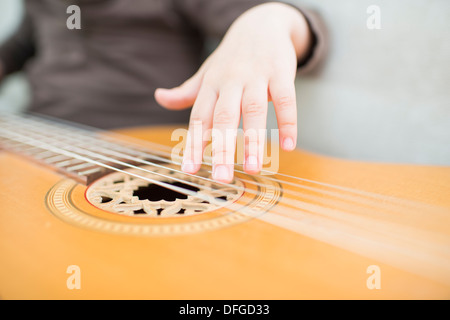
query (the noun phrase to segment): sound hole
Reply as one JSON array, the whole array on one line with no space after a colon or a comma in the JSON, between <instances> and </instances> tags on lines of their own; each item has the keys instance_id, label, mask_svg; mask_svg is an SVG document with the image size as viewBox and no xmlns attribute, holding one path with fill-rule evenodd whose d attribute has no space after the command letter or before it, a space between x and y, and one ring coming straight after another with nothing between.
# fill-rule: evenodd
<instances>
[{"instance_id":1,"label":"sound hole","mask_svg":"<svg viewBox=\"0 0 450 320\"><path fill-rule=\"evenodd\" d=\"M187 199L188 195L180 193L170 189L165 188L155 184L150 184L144 187L140 187L133 192L133 196L137 196L140 200L159 201L163 200L168 201L174 201L178 199ZM173 183L169 183L174 186L175 186L195 192L199 191L199 189L190 185L178 182Z\"/></svg>"},{"instance_id":2,"label":"sound hole","mask_svg":"<svg viewBox=\"0 0 450 320\"><path fill-rule=\"evenodd\" d=\"M147 166L145 177L188 191L198 194L197 196L175 191L155 183L150 183L132 175L128 175L124 173L113 173L98 180L89 187L86 193L87 199L93 204L101 209L129 216L167 217L196 215L223 207L207 199L218 199L232 202L239 198L243 191L242 184L238 183L238 187L217 185L207 181L201 177L209 177L208 172L202 171L200 178L191 177L187 177L169 168L158 168ZM143 175L142 171L130 170L130 172ZM170 176L177 178L172 180ZM166 178L162 178L163 174Z\"/></svg>"}]
</instances>

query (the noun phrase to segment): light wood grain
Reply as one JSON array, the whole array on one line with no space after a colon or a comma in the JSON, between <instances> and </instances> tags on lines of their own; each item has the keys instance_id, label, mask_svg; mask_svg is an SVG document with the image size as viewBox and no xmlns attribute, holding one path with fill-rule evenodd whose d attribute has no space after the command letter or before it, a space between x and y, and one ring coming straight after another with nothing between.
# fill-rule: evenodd
<instances>
[{"instance_id":1,"label":"light wood grain","mask_svg":"<svg viewBox=\"0 0 450 320\"><path fill-rule=\"evenodd\" d=\"M444 299L450 298L450 287L445 278L416 274L380 261L259 219L255 219L216 230L187 235L160 237L142 237L98 232L68 224L50 213L45 203L46 193L64 177L19 157L5 152L0 152L0 297L4 299L193 299ZM404 221L416 227L423 224L424 230L441 233L448 238L450 225L432 224L435 219L447 220L450 213L450 168L421 166L366 163L329 158L301 151L281 154L280 171L304 178L419 202L431 208L439 208L439 215L432 209L420 216L418 222ZM123 132L135 137L166 144L170 141L171 128L135 128ZM69 290L66 286L67 275L66 270L69 265L78 265L81 270L81 290ZM381 267L381 290L370 290L366 287L367 269L371 264ZM78 185L73 195L73 201L83 210L101 214L84 199L85 187ZM399 213L408 216L408 208ZM365 216L363 209L355 215ZM443 242L448 250L450 244Z\"/></svg>"}]
</instances>

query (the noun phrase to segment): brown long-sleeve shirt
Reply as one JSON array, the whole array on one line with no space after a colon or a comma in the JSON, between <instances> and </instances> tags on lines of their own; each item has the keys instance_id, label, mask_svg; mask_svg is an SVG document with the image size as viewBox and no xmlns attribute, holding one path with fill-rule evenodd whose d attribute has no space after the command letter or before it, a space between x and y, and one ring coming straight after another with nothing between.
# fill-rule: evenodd
<instances>
[{"instance_id":1,"label":"brown long-sleeve shirt","mask_svg":"<svg viewBox=\"0 0 450 320\"><path fill-rule=\"evenodd\" d=\"M157 87L172 87L177 86L194 74L204 58L204 45L208 39L222 37L233 21L243 12L256 5L267 1L261 0L57 0L27 0L25 14L20 28L0 49L0 61L6 74L25 69L32 91L32 102L28 110L101 128L134 126L154 124L187 123L190 111L169 111L159 106L154 99L154 92ZM316 25L316 19L306 11L306 15L312 28L315 41L307 58L299 63L300 68L308 69L315 63L324 40L320 38L321 32ZM78 5L81 10L81 29L67 29L66 22L69 16L66 12L68 5Z\"/></svg>"}]
</instances>

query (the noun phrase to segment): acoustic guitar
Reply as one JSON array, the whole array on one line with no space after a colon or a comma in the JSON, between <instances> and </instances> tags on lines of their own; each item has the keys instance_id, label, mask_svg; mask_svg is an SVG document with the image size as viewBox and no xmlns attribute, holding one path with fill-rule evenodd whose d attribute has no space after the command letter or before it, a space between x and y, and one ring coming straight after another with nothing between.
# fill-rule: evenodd
<instances>
[{"instance_id":1,"label":"acoustic guitar","mask_svg":"<svg viewBox=\"0 0 450 320\"><path fill-rule=\"evenodd\" d=\"M236 165L234 182L226 184L212 180L207 158L198 175L183 174L174 151L181 141L172 141L173 127L138 128L107 132L31 115L1 115L0 123L0 298L6 299L450 299L450 167L358 162L327 157L299 150L288 153L280 151L279 173L266 168L258 175L245 174L241 165Z\"/></svg>"}]
</instances>

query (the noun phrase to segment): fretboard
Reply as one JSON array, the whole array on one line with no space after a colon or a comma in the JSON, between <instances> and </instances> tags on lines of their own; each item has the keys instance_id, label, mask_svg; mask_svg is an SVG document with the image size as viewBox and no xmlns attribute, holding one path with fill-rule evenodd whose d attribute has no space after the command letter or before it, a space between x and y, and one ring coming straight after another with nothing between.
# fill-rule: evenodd
<instances>
[{"instance_id":1,"label":"fretboard","mask_svg":"<svg viewBox=\"0 0 450 320\"><path fill-rule=\"evenodd\" d=\"M135 145L114 140L93 129L88 129L65 123L34 116L24 115L9 115L0 115L0 148L23 156L30 160L37 162L61 173L79 182L87 185L115 169L122 169L137 163L132 159L146 159L148 155Z\"/></svg>"}]
</instances>

